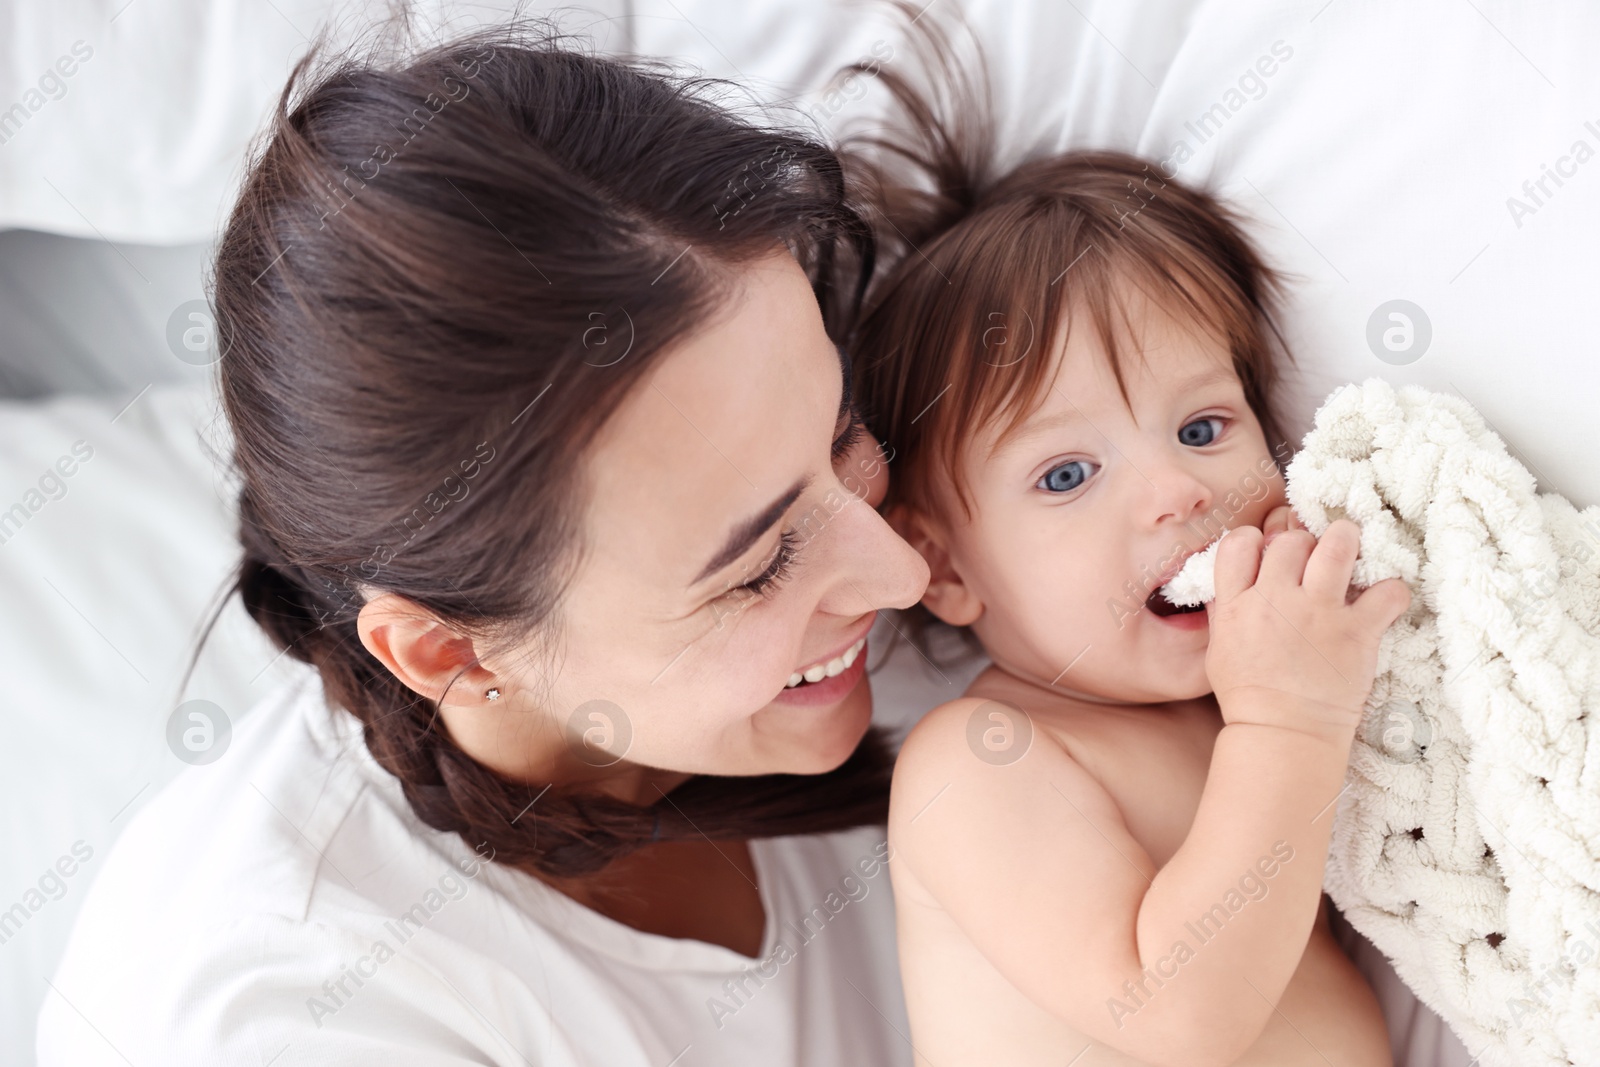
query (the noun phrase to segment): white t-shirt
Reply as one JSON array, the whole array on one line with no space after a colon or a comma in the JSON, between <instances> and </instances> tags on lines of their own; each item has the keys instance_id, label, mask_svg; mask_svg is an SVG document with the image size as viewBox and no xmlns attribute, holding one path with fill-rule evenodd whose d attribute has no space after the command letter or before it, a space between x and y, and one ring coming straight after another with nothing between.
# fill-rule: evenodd
<instances>
[{"instance_id":1,"label":"white t-shirt","mask_svg":"<svg viewBox=\"0 0 1600 1067\"><path fill-rule=\"evenodd\" d=\"M328 713L319 680L310 670L247 715L219 761L188 769L137 814L107 858L88 896L39 1019L40 1067L111 1065L406 1065L487 1064L526 1067L823 1067L912 1064L906 1015L896 966L893 904L882 828L751 841L750 846L767 923L756 959L707 943L643 933L594 912L521 872L478 858L457 835L432 831L413 816L395 779L371 761L352 715Z\"/></svg>"}]
</instances>

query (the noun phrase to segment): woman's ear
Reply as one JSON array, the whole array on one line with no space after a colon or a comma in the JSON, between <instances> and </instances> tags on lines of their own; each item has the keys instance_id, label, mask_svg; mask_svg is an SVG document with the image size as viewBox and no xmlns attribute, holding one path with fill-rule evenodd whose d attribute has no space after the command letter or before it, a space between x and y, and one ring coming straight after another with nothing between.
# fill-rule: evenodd
<instances>
[{"instance_id":1,"label":"woman's ear","mask_svg":"<svg viewBox=\"0 0 1600 1067\"><path fill-rule=\"evenodd\" d=\"M457 681L457 693L471 693L479 681L493 681L493 674L476 665L472 641L447 629L443 623L411 601L391 593L381 593L362 607L357 621L358 635L364 646L401 681L418 694L436 702L442 699L450 682Z\"/></svg>"},{"instance_id":2,"label":"woman's ear","mask_svg":"<svg viewBox=\"0 0 1600 1067\"><path fill-rule=\"evenodd\" d=\"M948 534L939 524L921 512L903 504L895 504L885 514L885 519L896 532L923 556L930 569L930 581L920 602L941 621L954 626L969 626L983 615L984 604L966 582L952 558L948 546Z\"/></svg>"}]
</instances>

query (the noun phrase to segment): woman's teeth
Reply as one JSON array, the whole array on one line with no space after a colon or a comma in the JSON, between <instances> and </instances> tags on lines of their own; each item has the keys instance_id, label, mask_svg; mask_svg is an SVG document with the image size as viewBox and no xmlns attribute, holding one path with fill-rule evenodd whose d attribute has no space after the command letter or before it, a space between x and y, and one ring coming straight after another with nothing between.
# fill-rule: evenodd
<instances>
[{"instance_id":1,"label":"woman's teeth","mask_svg":"<svg viewBox=\"0 0 1600 1067\"><path fill-rule=\"evenodd\" d=\"M785 687L790 688L809 682L814 683L841 673L852 665L866 643L865 635L838 656L823 663L815 664L791 675Z\"/></svg>"}]
</instances>

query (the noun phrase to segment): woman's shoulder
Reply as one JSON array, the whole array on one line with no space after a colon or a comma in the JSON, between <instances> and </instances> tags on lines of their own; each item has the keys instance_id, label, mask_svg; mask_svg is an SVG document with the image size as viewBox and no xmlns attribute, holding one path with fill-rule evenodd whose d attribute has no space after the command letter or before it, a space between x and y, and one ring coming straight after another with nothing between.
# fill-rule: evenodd
<instances>
[{"instance_id":1,"label":"woman's shoulder","mask_svg":"<svg viewBox=\"0 0 1600 1067\"><path fill-rule=\"evenodd\" d=\"M448 846L415 831L373 767L358 734L327 708L315 675L297 680L260 701L242 721L222 759L186 769L136 814L109 852L83 904L39 1022L40 1063L142 1062L264 1062L283 1045L312 1034L326 1044L328 1026L350 1037L352 1018L398 1012L419 1040L439 1024L428 1004L410 1004L432 953L404 944L433 919L433 899L449 902L483 865L457 864ZM410 922L371 888L390 880L406 887L422 908ZM375 979L357 985L351 969L374 970ZM362 1001L365 1011L344 1011Z\"/></svg>"},{"instance_id":2,"label":"woman's shoulder","mask_svg":"<svg viewBox=\"0 0 1600 1067\"><path fill-rule=\"evenodd\" d=\"M186 768L134 814L110 850L90 890L80 922L140 915L149 926L178 911L191 926L250 912L305 918L320 880L330 874L324 859L329 845L371 781L363 766L365 752L350 750L348 733L324 704L320 683L314 674L299 676L257 703L242 720L220 759Z\"/></svg>"},{"instance_id":3,"label":"woman's shoulder","mask_svg":"<svg viewBox=\"0 0 1600 1067\"><path fill-rule=\"evenodd\" d=\"M769 918L768 951L755 961L718 946L632 931L415 819L394 779L372 765L357 729L326 713L316 684L259 705L242 725L222 761L187 771L136 814L92 885L39 1021L39 1061L43 1066L156 1062L221 1064L384 1063L646 1064L671 1059L677 1032L692 1030L728 1053L713 1062L837 1063L833 1050L800 1052L774 1036L800 1027L878 1049L874 1062L898 1062L893 1036L851 997L815 997L806 990L858 987L894 1019L900 1009L885 831L881 825L752 841ZM776 984L751 1002L745 993ZM640 1018L640 996L654 1006Z\"/></svg>"},{"instance_id":4,"label":"woman's shoulder","mask_svg":"<svg viewBox=\"0 0 1600 1067\"><path fill-rule=\"evenodd\" d=\"M198 925L186 935L164 927L165 953L136 950L122 957L108 951L70 955L56 974L38 1020L37 1050L40 1067L152 1063L238 1065L319 1063L364 1064L487 1062L472 1055L494 1045L487 1025L508 1026L504 1018L474 1020L465 1003L450 1004L451 984L425 952L408 951L378 923L333 925L261 912ZM453 976L460 995L493 1005L492 976L486 973L476 988L457 971ZM441 1051L455 1048L472 1057L458 1060Z\"/></svg>"}]
</instances>

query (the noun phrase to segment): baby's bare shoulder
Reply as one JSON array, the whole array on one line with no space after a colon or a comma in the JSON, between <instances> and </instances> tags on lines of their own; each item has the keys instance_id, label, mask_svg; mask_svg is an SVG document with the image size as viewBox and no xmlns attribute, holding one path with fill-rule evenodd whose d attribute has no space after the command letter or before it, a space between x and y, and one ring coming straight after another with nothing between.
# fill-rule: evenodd
<instances>
[{"instance_id":1,"label":"baby's bare shoulder","mask_svg":"<svg viewBox=\"0 0 1600 1067\"><path fill-rule=\"evenodd\" d=\"M896 763L891 794L890 830L903 829L942 796L955 799L938 820L955 836L964 827L983 835L987 818L1002 814L1014 826L1037 818L1048 822L1064 802L1120 824L1123 820L1114 800L1092 773L1074 756L1072 740L1052 719L1010 701L980 696L966 696L940 705L925 715L905 739Z\"/></svg>"},{"instance_id":2,"label":"baby's bare shoulder","mask_svg":"<svg viewBox=\"0 0 1600 1067\"><path fill-rule=\"evenodd\" d=\"M1092 764L1095 745L1110 743L1104 735L1116 731L1099 722L1101 708L1080 706L1064 698L1022 702L1004 689L973 685L963 697L945 703L928 712L912 729L902 746L895 774L946 773L953 768L976 771L985 766L1008 766L1018 763L1037 747L1043 750L1034 762L1054 762L1059 759Z\"/></svg>"},{"instance_id":3,"label":"baby's bare shoulder","mask_svg":"<svg viewBox=\"0 0 1600 1067\"><path fill-rule=\"evenodd\" d=\"M895 769L896 780L932 774L946 776L953 772L981 772L984 767L1008 767L1030 756L1036 745L1046 745L1065 755L1057 729L1040 724L1037 714L1011 701L971 694L939 705L922 717L903 742Z\"/></svg>"},{"instance_id":4,"label":"baby's bare shoulder","mask_svg":"<svg viewBox=\"0 0 1600 1067\"><path fill-rule=\"evenodd\" d=\"M1002 700L973 696L951 701L929 712L905 740L893 778L888 831L894 862L896 896L913 922L941 912L991 963L1018 988L1040 993L1037 1003L1089 1003L1078 989L1067 996L1054 961L1079 957L1106 941L1099 964L1088 963L1070 982L1085 989L1115 988L1127 945L1106 942L1118 931L1132 930L1140 898L1157 869L1129 829L1113 796L1077 762L1044 720L1048 718Z\"/></svg>"}]
</instances>

